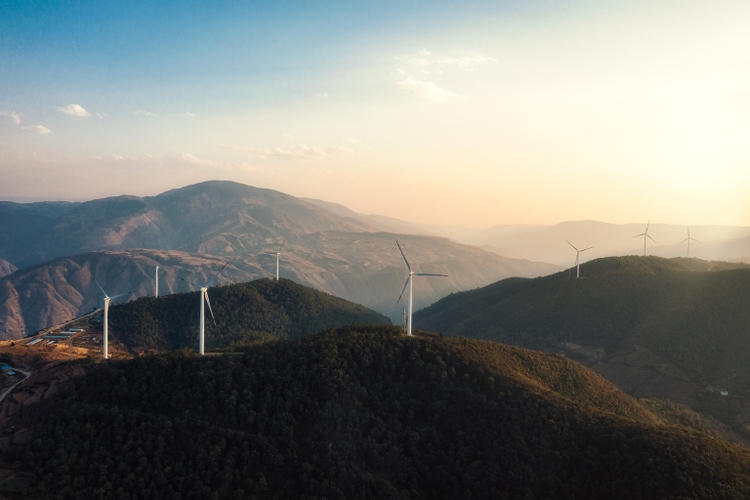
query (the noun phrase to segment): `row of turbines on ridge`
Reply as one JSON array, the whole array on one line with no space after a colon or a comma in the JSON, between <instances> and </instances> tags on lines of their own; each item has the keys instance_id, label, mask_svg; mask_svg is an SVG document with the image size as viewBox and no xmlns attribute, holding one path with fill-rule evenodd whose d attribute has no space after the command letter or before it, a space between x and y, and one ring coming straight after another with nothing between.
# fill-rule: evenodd
<instances>
[{"instance_id":1,"label":"row of turbines on ridge","mask_svg":"<svg viewBox=\"0 0 750 500\"><path fill-rule=\"evenodd\" d=\"M448 277L448 274L426 273L414 272L399 242L396 240L397 246L405 262L408 272L406 282L396 303L400 303L408 286L408 319L406 331L407 336L412 336L413 290L413 280L414 276L427 277ZM208 294L208 289L216 280L227 264L222 267L204 286L179 277L183 281L195 287L201 292L200 307L199 346L199 354L204 356L205 324L205 306L207 305L215 324L215 318L212 311ZM115 299L130 295L135 292L130 292L110 297L95 278L94 280L104 296L103 319L103 358L108 359L108 313L110 302ZM579 249L566 240L569 245L576 251L575 265L576 269L576 278L580 278L580 254L595 247ZM644 256L646 256L648 238L657 243L648 233L650 225L649 221L644 232L633 236L634 238L643 236L644 240ZM276 253L276 280L279 281L280 259L281 251L284 244L284 240ZM687 242L687 255L690 256L690 241L700 241L692 238L688 226L687 237L680 244ZM159 281L159 268L157 264L155 274L155 297L158 297Z\"/></svg>"}]
</instances>

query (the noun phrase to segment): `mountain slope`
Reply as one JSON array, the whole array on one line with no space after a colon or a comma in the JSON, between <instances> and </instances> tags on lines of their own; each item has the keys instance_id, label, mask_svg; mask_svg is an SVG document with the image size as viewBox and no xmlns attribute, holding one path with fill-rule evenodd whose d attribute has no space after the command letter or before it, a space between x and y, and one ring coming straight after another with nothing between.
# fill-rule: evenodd
<instances>
[{"instance_id":1,"label":"mountain slope","mask_svg":"<svg viewBox=\"0 0 750 500\"><path fill-rule=\"evenodd\" d=\"M209 295L215 325L210 311L206 310L205 332L207 349L237 346L270 336L284 339L300 337L339 325L352 324L391 324L386 317L362 306L303 286L288 280L261 279L255 281L211 288ZM152 347L171 350L195 347L199 336L199 305L202 298L199 292L176 294L158 298L146 297L110 309L111 332L128 347Z\"/></svg>"},{"instance_id":2,"label":"mountain slope","mask_svg":"<svg viewBox=\"0 0 750 500\"><path fill-rule=\"evenodd\" d=\"M16 271L18 269L13 264L3 259L0 259L0 278L1 278Z\"/></svg>"},{"instance_id":3,"label":"mountain slope","mask_svg":"<svg viewBox=\"0 0 750 500\"><path fill-rule=\"evenodd\" d=\"M72 390L59 396L72 402L51 413L32 439L7 459L32 474L30 494L44 498L52 493L67 496L121 496L242 498L253 496L268 498L509 498L741 498L750 494L750 451L695 432L660 423L654 415L586 369L561 357L465 339L404 338L393 328L346 328L291 341L268 344L248 350L244 355L198 358L175 354L104 364L77 380ZM20 417L3 425L25 425Z\"/></svg>"},{"instance_id":4,"label":"mountain slope","mask_svg":"<svg viewBox=\"0 0 750 500\"><path fill-rule=\"evenodd\" d=\"M663 259L655 257L622 257L595 260L581 266L582 279L575 280L573 271L530 280L508 279L480 289L452 295L415 314L415 326L447 333L563 352L587 364L630 393L642 397L657 397L687 404L697 410L710 413L748 438L746 409L750 407L750 395L746 389L750 381L750 368L746 361L750 354L750 266L743 264L715 263L692 259ZM729 393L731 397L720 397L720 389Z\"/></svg>"}]
</instances>

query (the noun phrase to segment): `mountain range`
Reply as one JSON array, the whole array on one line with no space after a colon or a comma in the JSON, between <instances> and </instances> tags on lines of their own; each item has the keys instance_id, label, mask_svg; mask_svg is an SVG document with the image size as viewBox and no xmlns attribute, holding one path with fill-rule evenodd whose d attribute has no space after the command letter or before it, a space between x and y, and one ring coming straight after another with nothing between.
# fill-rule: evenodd
<instances>
[{"instance_id":1,"label":"mountain range","mask_svg":"<svg viewBox=\"0 0 750 500\"><path fill-rule=\"evenodd\" d=\"M56 202L24 204L0 203L0 257L20 269L0 279L0 337L16 338L88 310L98 303L96 290L90 278L107 276L107 286L144 293L153 289L153 268L157 265L168 268L167 275L198 279L190 263L214 262L217 271L222 261L229 264L219 283L251 280L275 274L275 252L281 251L281 276L369 307L400 322L403 305L395 304L408 272L394 241L398 238L416 270L449 274L448 278L415 281L415 308L423 307L452 292L475 288L509 276L540 276L560 269L549 264L507 258L437 236L393 234L370 222L336 214L320 206L273 190L261 189L230 182L212 181L169 191L153 197L120 196L81 203ZM189 291L169 278L164 292Z\"/></svg>"}]
</instances>

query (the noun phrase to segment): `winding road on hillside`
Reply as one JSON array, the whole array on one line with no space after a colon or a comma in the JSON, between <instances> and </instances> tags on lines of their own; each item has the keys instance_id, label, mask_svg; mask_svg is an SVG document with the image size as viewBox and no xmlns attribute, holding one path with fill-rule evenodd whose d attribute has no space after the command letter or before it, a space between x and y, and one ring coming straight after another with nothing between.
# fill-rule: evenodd
<instances>
[{"instance_id":1,"label":"winding road on hillside","mask_svg":"<svg viewBox=\"0 0 750 500\"><path fill-rule=\"evenodd\" d=\"M13 367L11 367L12 372L13 371L19 372L25 375L25 378L23 378L17 382L12 386L4 391L0 396L0 404L7 395L11 393L14 388L22 382L26 380L30 377L32 372L27 372L23 370Z\"/></svg>"}]
</instances>

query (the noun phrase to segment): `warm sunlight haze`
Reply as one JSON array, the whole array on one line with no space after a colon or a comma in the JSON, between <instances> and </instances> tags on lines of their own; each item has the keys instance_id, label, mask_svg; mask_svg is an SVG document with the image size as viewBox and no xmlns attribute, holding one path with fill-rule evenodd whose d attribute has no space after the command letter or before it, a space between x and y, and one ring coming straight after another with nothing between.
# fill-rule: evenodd
<instances>
[{"instance_id":1,"label":"warm sunlight haze","mask_svg":"<svg viewBox=\"0 0 750 500\"><path fill-rule=\"evenodd\" d=\"M750 147L750 4L742 1L674 1L645 2L399 2L255 3L233 2L173 3L129 2L118 7L97 3L4 3L0 16L0 200L84 200L122 194L151 195L203 180L222 179L342 204L358 212L380 214L414 222L484 228L497 224L552 224L567 220L599 220L614 223L641 223L750 225Z\"/></svg>"}]
</instances>

